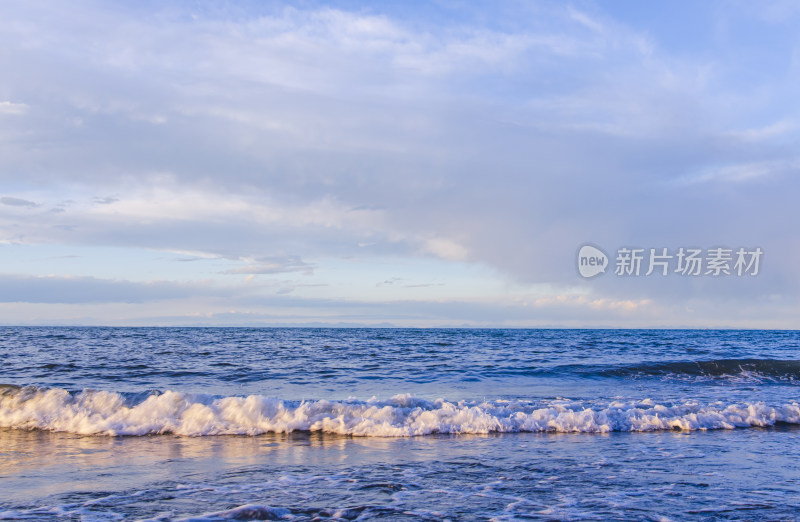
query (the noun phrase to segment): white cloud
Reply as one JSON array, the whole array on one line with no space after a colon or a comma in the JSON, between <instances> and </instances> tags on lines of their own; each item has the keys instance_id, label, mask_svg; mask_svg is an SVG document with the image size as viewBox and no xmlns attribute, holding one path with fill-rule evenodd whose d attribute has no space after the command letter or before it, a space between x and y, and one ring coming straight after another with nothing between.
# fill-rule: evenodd
<instances>
[{"instance_id":1,"label":"white cloud","mask_svg":"<svg viewBox=\"0 0 800 522\"><path fill-rule=\"evenodd\" d=\"M798 126L796 122L792 120L788 120L784 119L762 127L752 128L741 131L734 131L729 133L732 137L749 142L759 142L790 134L798 130Z\"/></svg>"},{"instance_id":2,"label":"white cloud","mask_svg":"<svg viewBox=\"0 0 800 522\"><path fill-rule=\"evenodd\" d=\"M227 270L226 273L231 274L243 274L247 275L266 274L276 274L296 272L300 272L310 276L313 273L314 265L303 261L299 256L283 256L281 257L272 257L257 259L246 259L247 265L234 268Z\"/></svg>"},{"instance_id":3,"label":"white cloud","mask_svg":"<svg viewBox=\"0 0 800 522\"><path fill-rule=\"evenodd\" d=\"M0 114L19 115L26 113L30 107L26 104L22 103L15 103L8 101L0 101Z\"/></svg>"},{"instance_id":4,"label":"white cloud","mask_svg":"<svg viewBox=\"0 0 800 522\"><path fill-rule=\"evenodd\" d=\"M425 251L431 253L440 258L451 261L463 261L468 259L468 250L463 246L455 241L445 238L433 238L425 241L424 246Z\"/></svg>"},{"instance_id":5,"label":"white cloud","mask_svg":"<svg viewBox=\"0 0 800 522\"><path fill-rule=\"evenodd\" d=\"M800 170L800 162L792 162L759 162L719 166L703 169L698 173L678 178L675 182L680 185L686 185L711 182L736 183L741 183Z\"/></svg>"}]
</instances>

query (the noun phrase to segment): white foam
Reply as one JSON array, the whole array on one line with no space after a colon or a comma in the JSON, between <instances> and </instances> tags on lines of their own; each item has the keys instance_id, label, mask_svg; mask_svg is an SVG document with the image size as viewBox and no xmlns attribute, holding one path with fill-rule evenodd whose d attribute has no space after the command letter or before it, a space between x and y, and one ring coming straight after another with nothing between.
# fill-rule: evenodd
<instances>
[{"instance_id":1,"label":"white foam","mask_svg":"<svg viewBox=\"0 0 800 522\"><path fill-rule=\"evenodd\" d=\"M62 389L18 388L0 392L0 427L59 431L83 434L125 435L172 434L195 436L232 434L249 435L306 431L346 435L391 437L433 434L483 434L497 432L589 432L728 429L756 426L770 426L778 422L800 424L800 407L798 403L770 406L762 402L738 404L703 404L693 401L664 406L651 400L632 402L616 401L599 406L559 401L543 405L514 401L452 402L441 399L429 401L401 394L388 400L307 401L295 403L259 396L216 398L170 391L149 397L137 404L130 404L118 393L103 391L88 391L72 394Z\"/></svg>"},{"instance_id":2,"label":"white foam","mask_svg":"<svg viewBox=\"0 0 800 522\"><path fill-rule=\"evenodd\" d=\"M203 522L213 520L227 519L240 520L275 520L290 517L291 513L289 509L260 505L251 504L241 506L228 510L195 517L180 519L184 522Z\"/></svg>"}]
</instances>

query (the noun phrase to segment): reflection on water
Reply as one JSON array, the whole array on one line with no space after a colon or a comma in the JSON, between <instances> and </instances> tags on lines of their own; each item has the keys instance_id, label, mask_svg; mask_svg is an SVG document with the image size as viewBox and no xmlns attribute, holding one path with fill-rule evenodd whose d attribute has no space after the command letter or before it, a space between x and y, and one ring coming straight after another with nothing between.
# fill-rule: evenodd
<instances>
[{"instance_id":1,"label":"reflection on water","mask_svg":"<svg viewBox=\"0 0 800 522\"><path fill-rule=\"evenodd\" d=\"M0 429L0 481L13 479L14 489L0 492L0 499L14 500L60 494L68 491L95 490L102 481L102 490L110 491L140 487L152 482L184 479L262 466L273 468L356 465L389 459L398 451L403 452L403 461L423 460L432 457L443 438L456 438L462 441L491 437L478 435L451 437L423 437L411 441L406 439L351 437L318 433L266 434L255 437L244 436L186 437L167 435L121 437L85 436L68 433L33 430Z\"/></svg>"},{"instance_id":2,"label":"reflection on water","mask_svg":"<svg viewBox=\"0 0 800 522\"><path fill-rule=\"evenodd\" d=\"M800 456L800 430L787 427L728 431L588 434L521 434L417 437L413 438L365 438L307 433L204 437L150 436L140 437L85 436L40 431L0 430L0 501L9 513L43 519L61 516L99 518L115 516L169 520L212 514L212 520L225 516L247 516L242 505L254 505L253 518L289 513L301 519L324 518L340 512L341 518L386 516L390 519L458 517L476 513L501 517L535 516L545 518L654 516L680 517L693 512L739 517L756 509L773 518L789 517L800 504L800 471L793 464Z\"/></svg>"},{"instance_id":3,"label":"reflection on water","mask_svg":"<svg viewBox=\"0 0 800 522\"><path fill-rule=\"evenodd\" d=\"M364 446L375 452L389 451L390 441L383 439L359 439L317 434L267 434L257 437L224 436L216 437L182 437L166 435L138 437L85 436L67 433L31 430L0 429L0 480L14 479L14 489L0 492L0 498L19 499L52 495L68 491L96 489L100 480L104 490L136 487L151 482L214 472L257 463L285 466L302 465L309 462L310 454L314 453L314 461L336 460L341 462L346 445ZM318 449L333 450L328 458L329 452L317 452Z\"/></svg>"}]
</instances>

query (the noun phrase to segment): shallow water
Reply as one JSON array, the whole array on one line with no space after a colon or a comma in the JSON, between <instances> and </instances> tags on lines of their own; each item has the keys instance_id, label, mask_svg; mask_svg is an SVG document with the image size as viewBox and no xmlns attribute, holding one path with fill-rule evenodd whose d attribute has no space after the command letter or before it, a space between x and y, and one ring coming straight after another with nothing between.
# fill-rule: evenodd
<instances>
[{"instance_id":1,"label":"shallow water","mask_svg":"<svg viewBox=\"0 0 800 522\"><path fill-rule=\"evenodd\" d=\"M103 520L111 519L204 520L245 519L576 519L800 519L800 407L797 400L799 332L735 331L493 330L427 330L3 328L0 415L0 518Z\"/></svg>"},{"instance_id":2,"label":"shallow water","mask_svg":"<svg viewBox=\"0 0 800 522\"><path fill-rule=\"evenodd\" d=\"M6 517L95 519L122 518L170 520L199 519L339 518L436 519L511 519L523 516L546 519L670 518L682 519L689 515L728 518L796 518L800 503L799 430L774 428L729 431L586 434L539 434L471 435L400 438L356 438L322 434L191 437L101 437L37 431L3 430L0 434L3 449L2 480Z\"/></svg>"}]
</instances>

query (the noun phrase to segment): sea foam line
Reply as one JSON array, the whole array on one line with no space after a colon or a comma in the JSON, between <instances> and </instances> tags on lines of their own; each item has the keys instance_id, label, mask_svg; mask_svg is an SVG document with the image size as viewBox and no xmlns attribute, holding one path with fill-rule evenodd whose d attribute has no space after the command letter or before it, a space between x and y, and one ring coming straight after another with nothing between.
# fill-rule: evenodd
<instances>
[{"instance_id":1,"label":"sea foam line","mask_svg":"<svg viewBox=\"0 0 800 522\"><path fill-rule=\"evenodd\" d=\"M771 426L778 422L800 424L800 405L796 403L770 406L762 402L734 404L686 402L674 405L662 405L649 400L637 402L613 401L601 406L564 401L542 405L512 401L452 402L441 399L429 401L407 395L397 395L388 400L305 401L298 403L256 395L218 398L172 391L152 395L133 405L120 393L88 390L75 394L59 388L47 389L10 387L0 391L0 428L49 430L82 434L128 435L171 434L191 436L218 435L250 435L304 431L359 436L395 437L434 434L481 434L507 432L587 432L729 429L758 426Z\"/></svg>"}]
</instances>

